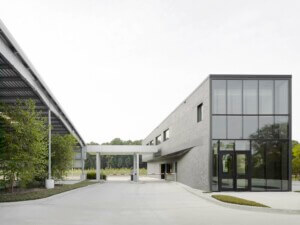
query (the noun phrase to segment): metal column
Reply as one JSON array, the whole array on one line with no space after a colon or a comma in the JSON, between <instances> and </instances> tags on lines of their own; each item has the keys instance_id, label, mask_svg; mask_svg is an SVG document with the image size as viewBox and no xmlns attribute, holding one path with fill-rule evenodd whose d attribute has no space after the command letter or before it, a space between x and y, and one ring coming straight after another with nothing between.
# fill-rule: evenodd
<instances>
[{"instance_id":1,"label":"metal column","mask_svg":"<svg viewBox=\"0 0 300 225\"><path fill-rule=\"evenodd\" d=\"M48 178L50 181L51 177L51 110L48 110Z\"/></svg>"},{"instance_id":2,"label":"metal column","mask_svg":"<svg viewBox=\"0 0 300 225\"><path fill-rule=\"evenodd\" d=\"M139 180L139 155L140 154L136 153L136 182L140 181Z\"/></svg>"}]
</instances>

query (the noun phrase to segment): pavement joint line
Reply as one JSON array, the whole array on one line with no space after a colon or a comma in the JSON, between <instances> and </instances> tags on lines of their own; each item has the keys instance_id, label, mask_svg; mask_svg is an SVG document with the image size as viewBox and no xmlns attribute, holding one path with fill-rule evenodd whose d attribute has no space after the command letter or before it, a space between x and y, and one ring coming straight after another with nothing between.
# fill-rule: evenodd
<instances>
[{"instance_id":1,"label":"pavement joint line","mask_svg":"<svg viewBox=\"0 0 300 225\"><path fill-rule=\"evenodd\" d=\"M204 194L203 195L202 190L192 188L184 184L177 182L173 182L175 183L179 186L192 194L201 198L212 203L219 205L223 207L236 209L241 210L258 212L267 213L271 213L276 214L274 213L281 214L300 214L300 210L284 209L267 208L261 207L250 206L242 205L227 203L217 200L211 197L211 193Z\"/></svg>"}]
</instances>

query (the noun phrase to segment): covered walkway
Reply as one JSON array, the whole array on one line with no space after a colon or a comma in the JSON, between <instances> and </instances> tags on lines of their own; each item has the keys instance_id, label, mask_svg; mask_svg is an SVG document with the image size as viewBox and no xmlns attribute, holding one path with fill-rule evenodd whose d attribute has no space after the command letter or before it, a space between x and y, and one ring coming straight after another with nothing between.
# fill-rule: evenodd
<instances>
[{"instance_id":1,"label":"covered walkway","mask_svg":"<svg viewBox=\"0 0 300 225\"><path fill-rule=\"evenodd\" d=\"M132 155L133 157L133 181L138 182L139 180L139 155L147 155L156 153L158 150L157 146L133 145L88 145L84 147L84 148L87 153L94 155L96 155L96 180L100 180L101 168L101 155Z\"/></svg>"}]
</instances>

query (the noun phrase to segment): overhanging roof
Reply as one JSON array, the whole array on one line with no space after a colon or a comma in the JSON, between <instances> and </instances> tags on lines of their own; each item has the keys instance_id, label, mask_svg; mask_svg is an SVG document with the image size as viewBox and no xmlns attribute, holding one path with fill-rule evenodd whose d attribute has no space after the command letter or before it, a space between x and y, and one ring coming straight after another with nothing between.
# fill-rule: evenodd
<instances>
[{"instance_id":1,"label":"overhanging roof","mask_svg":"<svg viewBox=\"0 0 300 225\"><path fill-rule=\"evenodd\" d=\"M135 145L87 145L84 147L86 151L87 152L91 154L101 153L101 155L131 155L136 153L141 154L152 154L157 152L159 147L155 146Z\"/></svg>"},{"instance_id":2,"label":"overhanging roof","mask_svg":"<svg viewBox=\"0 0 300 225\"><path fill-rule=\"evenodd\" d=\"M81 146L85 145L84 141L62 108L38 73L19 46L0 19L0 101L8 104L14 103L19 99L21 100L32 99L36 102L37 110L41 111L46 116L48 113L49 108L52 112L51 119L53 129L52 133L65 134L69 133L73 135Z\"/></svg>"}]
</instances>

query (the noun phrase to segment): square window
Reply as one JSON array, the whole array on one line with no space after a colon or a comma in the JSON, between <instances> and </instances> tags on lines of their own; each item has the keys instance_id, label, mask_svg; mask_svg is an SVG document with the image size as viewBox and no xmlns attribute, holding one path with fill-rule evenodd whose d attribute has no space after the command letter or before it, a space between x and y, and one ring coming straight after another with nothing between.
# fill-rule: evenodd
<instances>
[{"instance_id":1,"label":"square window","mask_svg":"<svg viewBox=\"0 0 300 225\"><path fill-rule=\"evenodd\" d=\"M164 141L168 140L169 138L170 133L169 135L169 129L165 130L163 133L163 137Z\"/></svg>"},{"instance_id":2,"label":"square window","mask_svg":"<svg viewBox=\"0 0 300 225\"><path fill-rule=\"evenodd\" d=\"M162 135L157 136L155 139L156 143L154 144L159 145L160 144L162 140L160 139L162 139L161 136Z\"/></svg>"}]
</instances>

